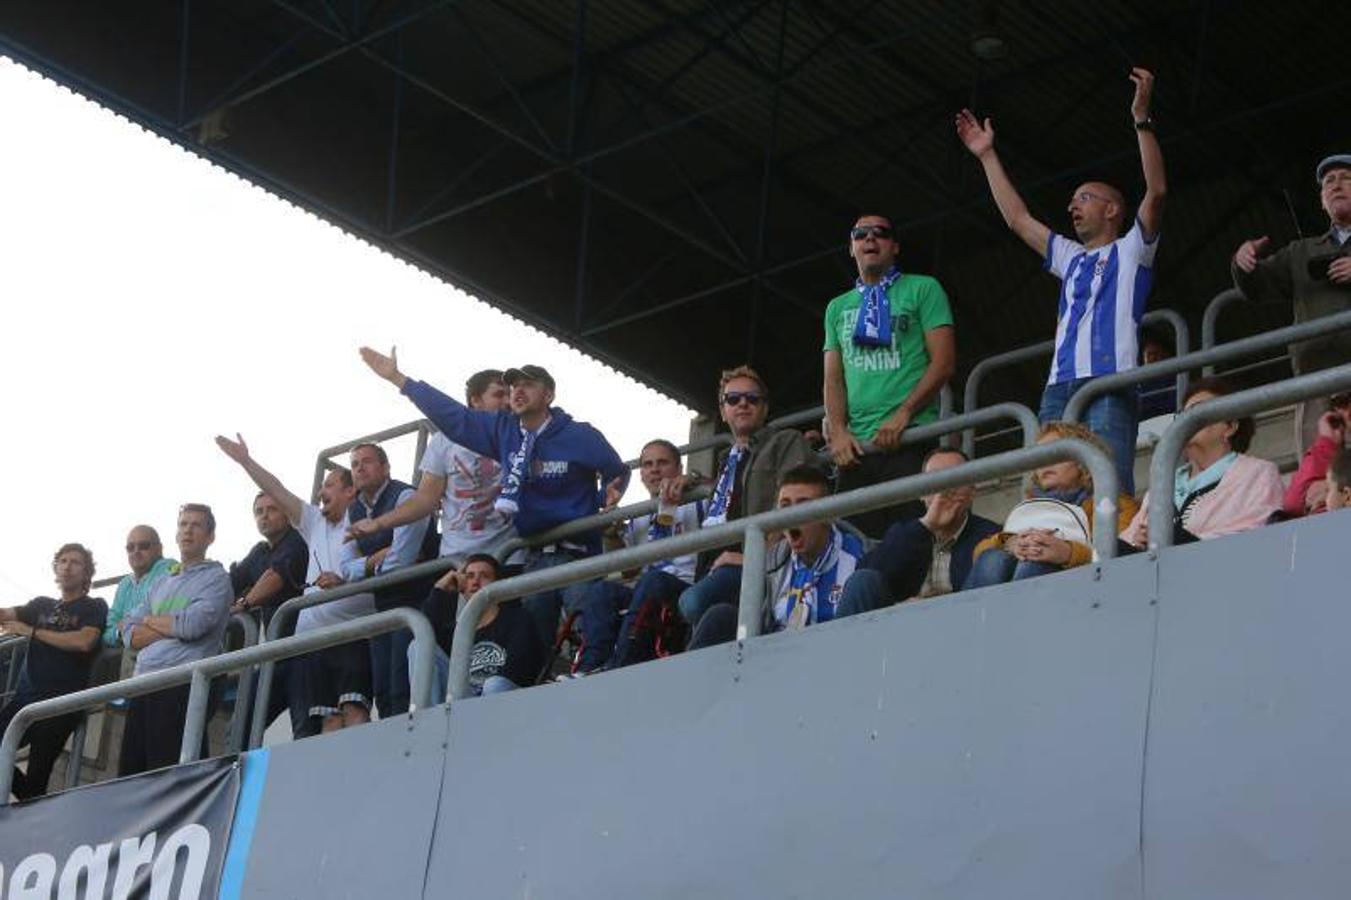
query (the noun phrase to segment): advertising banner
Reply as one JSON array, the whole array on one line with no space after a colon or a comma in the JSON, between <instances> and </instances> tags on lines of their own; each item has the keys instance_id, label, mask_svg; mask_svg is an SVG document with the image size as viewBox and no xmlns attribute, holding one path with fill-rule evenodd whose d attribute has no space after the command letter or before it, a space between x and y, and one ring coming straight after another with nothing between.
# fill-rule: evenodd
<instances>
[{"instance_id":1,"label":"advertising banner","mask_svg":"<svg viewBox=\"0 0 1351 900\"><path fill-rule=\"evenodd\" d=\"M209 760L67 791L27 803L0 807L0 897L47 898L156 898L192 900L217 897L241 779L239 762L233 758Z\"/></svg>"}]
</instances>

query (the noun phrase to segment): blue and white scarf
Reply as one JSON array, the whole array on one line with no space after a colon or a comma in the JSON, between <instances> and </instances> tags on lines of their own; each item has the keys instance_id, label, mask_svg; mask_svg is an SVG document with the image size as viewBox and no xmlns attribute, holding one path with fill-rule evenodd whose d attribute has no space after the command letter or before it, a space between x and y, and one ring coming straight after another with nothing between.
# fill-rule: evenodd
<instances>
[{"instance_id":1,"label":"blue and white scarf","mask_svg":"<svg viewBox=\"0 0 1351 900\"><path fill-rule=\"evenodd\" d=\"M1174 496L1175 508L1182 509L1188 497L1219 482L1232 464L1236 461L1238 455L1234 450L1217 460L1204 470L1194 476L1190 475L1190 466L1184 464L1175 471Z\"/></svg>"},{"instance_id":2,"label":"blue and white scarf","mask_svg":"<svg viewBox=\"0 0 1351 900\"><path fill-rule=\"evenodd\" d=\"M510 516L515 515L519 510L519 497L524 484L527 480L533 458L536 439L550 424L551 416L534 431L521 426L522 443L509 459L509 465L502 481L501 491L494 502L494 509L500 513Z\"/></svg>"},{"instance_id":3,"label":"blue and white scarf","mask_svg":"<svg viewBox=\"0 0 1351 900\"><path fill-rule=\"evenodd\" d=\"M718 477L714 493L708 506L708 513L702 522L703 528L727 522L728 508L735 483L738 468L749 452L749 446L733 446Z\"/></svg>"},{"instance_id":4,"label":"blue and white scarf","mask_svg":"<svg viewBox=\"0 0 1351 900\"><path fill-rule=\"evenodd\" d=\"M892 344L892 327L888 289L902 274L894 265L877 284L867 285L860 277L856 282L856 288L862 296L853 337L854 344L863 347L881 347L890 348Z\"/></svg>"},{"instance_id":5,"label":"blue and white scarf","mask_svg":"<svg viewBox=\"0 0 1351 900\"><path fill-rule=\"evenodd\" d=\"M832 526L830 542L815 563L809 566L794 553L790 559L791 568L787 592L775 604L775 618L781 627L801 627L833 619L839 594L836 587L844 584L856 568L859 556L843 551L845 536L839 528ZM803 609L794 618L794 609L800 605Z\"/></svg>"}]
</instances>

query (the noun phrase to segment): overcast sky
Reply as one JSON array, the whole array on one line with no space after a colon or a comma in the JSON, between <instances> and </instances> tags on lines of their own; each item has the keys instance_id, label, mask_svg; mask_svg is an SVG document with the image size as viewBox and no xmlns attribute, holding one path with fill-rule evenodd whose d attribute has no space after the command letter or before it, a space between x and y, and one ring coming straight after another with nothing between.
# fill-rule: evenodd
<instances>
[{"instance_id":1,"label":"overcast sky","mask_svg":"<svg viewBox=\"0 0 1351 900\"><path fill-rule=\"evenodd\" d=\"M398 345L402 369L456 395L471 372L531 362L547 366L558 382L557 405L597 426L626 459L654 435L684 443L692 411L293 206L0 56L0 201L0 289L5 319L0 367L4 393L6 500L0 568L0 606L52 592L50 557L61 543L79 540L94 549L99 578L127 571L123 542L131 524L155 525L172 554L174 517L180 502L209 502L220 522L211 557L229 564L258 540L250 513L253 485L212 443L214 434L242 432L256 457L307 499L316 453L322 448L419 417L412 405L364 368L356 347ZM410 476L412 440L390 446L397 476Z\"/></svg>"}]
</instances>

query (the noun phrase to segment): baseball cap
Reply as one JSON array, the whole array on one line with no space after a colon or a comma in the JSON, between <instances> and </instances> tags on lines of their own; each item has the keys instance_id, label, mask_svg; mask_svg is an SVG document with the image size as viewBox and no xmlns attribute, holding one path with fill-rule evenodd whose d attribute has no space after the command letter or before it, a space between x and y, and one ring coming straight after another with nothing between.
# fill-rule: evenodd
<instances>
[{"instance_id":1,"label":"baseball cap","mask_svg":"<svg viewBox=\"0 0 1351 900\"><path fill-rule=\"evenodd\" d=\"M543 367L529 364L520 367L507 369L503 374L503 383L510 386L519 380L532 380L542 383L551 391L556 389L554 379Z\"/></svg>"},{"instance_id":2,"label":"baseball cap","mask_svg":"<svg viewBox=\"0 0 1351 900\"><path fill-rule=\"evenodd\" d=\"M1329 169L1338 168L1346 168L1351 169L1351 154L1336 154L1324 158L1318 165L1316 169L1316 181L1321 183L1325 174Z\"/></svg>"}]
</instances>

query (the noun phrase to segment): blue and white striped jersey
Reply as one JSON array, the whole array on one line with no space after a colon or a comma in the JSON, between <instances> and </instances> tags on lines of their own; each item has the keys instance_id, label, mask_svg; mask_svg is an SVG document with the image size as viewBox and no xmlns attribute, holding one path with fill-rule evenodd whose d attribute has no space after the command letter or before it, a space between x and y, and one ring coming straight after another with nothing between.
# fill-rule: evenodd
<instances>
[{"instance_id":1,"label":"blue and white striped jersey","mask_svg":"<svg viewBox=\"0 0 1351 900\"><path fill-rule=\"evenodd\" d=\"M1052 232L1049 239L1044 266L1062 280L1054 353L1048 385L1129 370L1137 365L1139 324L1153 280L1153 264L1159 237L1146 241L1138 218L1130 230L1112 243L1089 252L1078 242Z\"/></svg>"}]
</instances>

